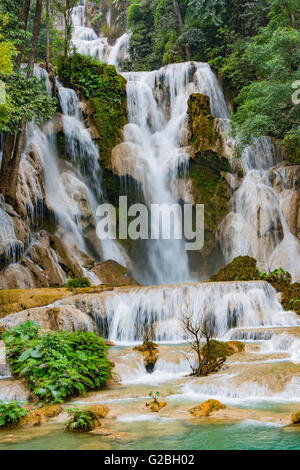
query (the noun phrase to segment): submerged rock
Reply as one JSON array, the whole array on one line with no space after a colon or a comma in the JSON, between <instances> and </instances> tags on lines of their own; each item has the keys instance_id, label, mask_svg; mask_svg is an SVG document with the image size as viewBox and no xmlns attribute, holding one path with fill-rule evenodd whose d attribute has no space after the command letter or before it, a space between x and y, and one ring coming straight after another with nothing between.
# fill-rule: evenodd
<instances>
[{"instance_id":1,"label":"submerged rock","mask_svg":"<svg viewBox=\"0 0 300 470\"><path fill-rule=\"evenodd\" d=\"M88 410L89 411L95 415L98 419L104 419L108 414L110 410L107 406L103 405L101 405L95 404L97 405L92 405L87 408Z\"/></svg>"},{"instance_id":2,"label":"submerged rock","mask_svg":"<svg viewBox=\"0 0 300 470\"><path fill-rule=\"evenodd\" d=\"M201 404L197 407L192 407L194 408L189 409L189 412L192 416L197 417L208 416L212 413L221 409L225 409L226 407L225 405L221 404L218 400L210 399Z\"/></svg>"},{"instance_id":3,"label":"submerged rock","mask_svg":"<svg viewBox=\"0 0 300 470\"><path fill-rule=\"evenodd\" d=\"M13 314L8 315L0 320L0 327L4 327L5 329L17 326L20 322L27 321L34 321L38 323L43 331L60 330L60 331L67 330L74 331L78 330L87 331L94 331L94 324L91 318L90 318L83 312L74 306L72 305L63 305L63 306L36 308L26 310Z\"/></svg>"},{"instance_id":4,"label":"submerged rock","mask_svg":"<svg viewBox=\"0 0 300 470\"><path fill-rule=\"evenodd\" d=\"M46 406L35 410L30 410L27 414L27 416L21 419L19 423L19 427L31 427L43 424L49 421L49 419L53 418L60 415L64 409L60 406L56 405Z\"/></svg>"}]
</instances>

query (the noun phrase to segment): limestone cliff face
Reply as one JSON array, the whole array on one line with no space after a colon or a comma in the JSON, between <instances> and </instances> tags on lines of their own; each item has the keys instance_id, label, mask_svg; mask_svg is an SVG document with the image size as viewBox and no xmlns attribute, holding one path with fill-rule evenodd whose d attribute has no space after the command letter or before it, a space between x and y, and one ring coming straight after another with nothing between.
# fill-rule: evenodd
<instances>
[{"instance_id":1,"label":"limestone cliff face","mask_svg":"<svg viewBox=\"0 0 300 470\"><path fill-rule=\"evenodd\" d=\"M197 263L203 268L202 275L209 276L214 271L218 269L223 260L222 254L218 243L215 236L218 225L227 213L230 196L230 188L229 183L231 176L231 172L229 163L226 152L226 143L220 131L220 121L211 115L209 97L201 94L192 94L188 101L188 142L191 149L191 154L188 187L189 202L195 204L204 204L205 216L205 245L200 254L200 259L198 256ZM193 266L193 260L191 262Z\"/></svg>"}]
</instances>

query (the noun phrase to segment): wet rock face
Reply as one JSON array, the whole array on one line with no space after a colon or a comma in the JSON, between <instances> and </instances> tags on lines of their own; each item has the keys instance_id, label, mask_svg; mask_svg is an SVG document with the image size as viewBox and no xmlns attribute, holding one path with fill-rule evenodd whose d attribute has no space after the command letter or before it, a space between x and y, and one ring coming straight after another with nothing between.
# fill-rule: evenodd
<instances>
[{"instance_id":1,"label":"wet rock face","mask_svg":"<svg viewBox=\"0 0 300 470\"><path fill-rule=\"evenodd\" d=\"M65 306L33 308L9 315L0 320L0 327L7 329L17 326L20 322L29 321L33 321L38 323L43 331L59 330L60 331L68 330L73 331L79 330L84 331L95 331L95 326L91 318L86 314L72 305L63 305Z\"/></svg>"},{"instance_id":2,"label":"wet rock face","mask_svg":"<svg viewBox=\"0 0 300 470\"><path fill-rule=\"evenodd\" d=\"M195 265L201 266L201 277L208 277L222 266L223 258L216 236L216 232L218 225L226 215L230 198L230 186L231 176L228 158L230 149L226 145L223 138L219 120L214 118L211 114L209 97L201 94L192 94L188 101L188 143L191 149L191 158L189 164L189 179L187 195L189 204L192 200L194 204L205 204L205 245L198 255L197 263L190 260L193 272Z\"/></svg>"},{"instance_id":3,"label":"wet rock face","mask_svg":"<svg viewBox=\"0 0 300 470\"><path fill-rule=\"evenodd\" d=\"M129 276L127 269L119 264L113 260L108 260L100 263L96 263L92 271L100 279L101 283L110 286L122 286L139 285L133 278Z\"/></svg>"},{"instance_id":4,"label":"wet rock face","mask_svg":"<svg viewBox=\"0 0 300 470\"><path fill-rule=\"evenodd\" d=\"M300 410L299 412L295 412L292 416L292 423L294 424L298 424L299 426L300 422Z\"/></svg>"},{"instance_id":5,"label":"wet rock face","mask_svg":"<svg viewBox=\"0 0 300 470\"><path fill-rule=\"evenodd\" d=\"M47 423L50 419L58 416L62 413L63 409L61 406L55 405L50 406L45 406L36 410L30 410L25 417L21 419L18 425L20 427L31 427L36 426Z\"/></svg>"},{"instance_id":6,"label":"wet rock face","mask_svg":"<svg viewBox=\"0 0 300 470\"><path fill-rule=\"evenodd\" d=\"M211 115L210 104L210 99L208 96L198 93L190 95L188 102L188 110L189 140L193 150L193 155L199 154L203 154L206 152L211 150L217 153L220 153L222 148L220 136L215 127L215 118Z\"/></svg>"}]
</instances>

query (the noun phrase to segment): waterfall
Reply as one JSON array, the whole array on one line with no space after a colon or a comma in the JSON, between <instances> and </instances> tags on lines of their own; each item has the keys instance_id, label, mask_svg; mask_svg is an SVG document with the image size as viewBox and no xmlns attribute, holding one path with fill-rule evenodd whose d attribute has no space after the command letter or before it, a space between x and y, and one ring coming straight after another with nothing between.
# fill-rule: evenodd
<instances>
[{"instance_id":1,"label":"waterfall","mask_svg":"<svg viewBox=\"0 0 300 470\"><path fill-rule=\"evenodd\" d=\"M127 51L129 35L126 33L117 39L116 43L112 46L108 43L108 39L104 37L98 37L93 29L85 26L86 22L85 11L85 4L72 9L72 22L73 26L72 39L72 45L76 48L77 52L83 55L87 55L98 58L102 62L106 62L117 67L119 67L121 52L124 58L128 57ZM108 26L110 22L110 13L108 13Z\"/></svg>"},{"instance_id":2,"label":"waterfall","mask_svg":"<svg viewBox=\"0 0 300 470\"><path fill-rule=\"evenodd\" d=\"M122 73L127 81L128 118L129 124L124 127L124 143L121 150L126 152L126 158L130 160L130 175L141 183L147 205L165 203L167 208L163 218L168 217L167 212L172 205L178 201L178 167L187 166L190 157L187 145L186 132L187 102L191 93L203 93L210 97L212 113L216 118L227 119L229 115L225 101L216 79L208 64L188 62L169 65L157 71L149 72L138 72ZM188 257L182 240L163 240L161 235L158 240L150 240L146 242L145 256L147 269L143 265L143 273L138 271L135 276L147 284L177 283L190 280ZM175 212L174 223L174 234L181 222L179 215ZM160 223L154 219L150 230L154 230ZM126 162L122 172L126 175Z\"/></svg>"},{"instance_id":3,"label":"waterfall","mask_svg":"<svg viewBox=\"0 0 300 470\"><path fill-rule=\"evenodd\" d=\"M285 312L276 297L276 291L268 283L260 281L244 282L186 284L155 287L134 288L129 290L124 290L109 292L103 297L86 298L76 307L90 314L98 324L103 326L103 319L107 322L108 336L111 341L128 344L140 340L135 325L142 329L145 323L154 323L155 329L155 341L164 342L183 342L183 336L181 322L182 314L187 314L195 320L207 318L214 324L215 336L222 337L232 328L240 327L295 326L300 325L300 318L292 312Z\"/></svg>"},{"instance_id":4,"label":"waterfall","mask_svg":"<svg viewBox=\"0 0 300 470\"><path fill-rule=\"evenodd\" d=\"M127 80L128 124L124 129L124 142L115 148L112 155L112 166L115 173L125 177L129 175L141 184L147 206L154 204L165 204L161 219L168 220L170 208L179 200L178 183L178 169L187 167L189 158L186 123L187 115L187 102L191 93L203 93L210 97L212 115L226 121L229 117L229 112L223 95L215 76L208 64L188 62L184 63L169 65L157 71L122 73ZM176 240L174 236L169 240L163 240L159 219L151 218L150 232L154 233L158 230L158 239L145 240L139 244L140 255L144 262L134 266L133 274L141 283L154 284L186 282L191 280L188 257L185 248L184 240ZM85 25L85 6L73 9L73 42L79 52L87 55L98 56L100 60L105 61L118 67L122 50L126 52L128 48L128 34L121 35L109 52L106 38L98 38ZM182 221L179 210L175 210L172 224L173 234L181 230Z\"/></svg>"},{"instance_id":5,"label":"waterfall","mask_svg":"<svg viewBox=\"0 0 300 470\"><path fill-rule=\"evenodd\" d=\"M244 150L241 160L245 175L240 186L235 192L231 201L231 210L220 224L217 233L217 237L221 245L226 261L230 263L236 256L245 255L254 257L258 262L260 268L267 271L282 267L291 273L294 279L300 275L300 242L291 232L283 213L282 206L287 190L293 189L286 177L286 173L280 170L276 171L276 165L279 160L275 146L270 138L262 137L255 140L253 144Z\"/></svg>"}]
</instances>

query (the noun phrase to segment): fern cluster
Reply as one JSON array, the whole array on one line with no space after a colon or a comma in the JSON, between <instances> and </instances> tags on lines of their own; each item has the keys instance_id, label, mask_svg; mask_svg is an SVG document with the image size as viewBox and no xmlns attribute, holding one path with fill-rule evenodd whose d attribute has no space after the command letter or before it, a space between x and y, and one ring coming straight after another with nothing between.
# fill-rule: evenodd
<instances>
[{"instance_id":1,"label":"fern cluster","mask_svg":"<svg viewBox=\"0 0 300 470\"><path fill-rule=\"evenodd\" d=\"M18 402L4 403L0 401L0 428L5 426L15 426L20 420L22 418L26 416L27 412Z\"/></svg>"},{"instance_id":2,"label":"fern cluster","mask_svg":"<svg viewBox=\"0 0 300 470\"><path fill-rule=\"evenodd\" d=\"M50 403L63 403L67 398L80 395L90 390L102 388L111 375L112 365L107 359L107 347L102 339L93 333L77 331L73 333L67 331L42 333L38 324L28 321L6 331L2 336L6 346L6 353L13 374L20 378L25 378L30 391L42 401Z\"/></svg>"}]
</instances>

